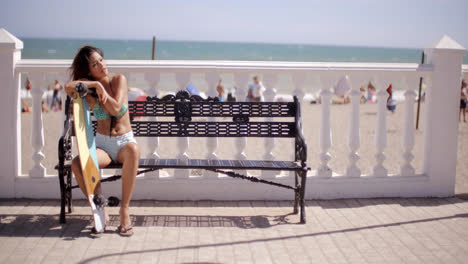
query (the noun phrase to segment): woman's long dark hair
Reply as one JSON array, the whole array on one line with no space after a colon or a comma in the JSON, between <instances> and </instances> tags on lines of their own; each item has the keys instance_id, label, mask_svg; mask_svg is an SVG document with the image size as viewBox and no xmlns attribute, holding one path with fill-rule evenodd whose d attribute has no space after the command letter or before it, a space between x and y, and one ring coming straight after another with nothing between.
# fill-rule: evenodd
<instances>
[{"instance_id":1,"label":"woman's long dark hair","mask_svg":"<svg viewBox=\"0 0 468 264\"><path fill-rule=\"evenodd\" d=\"M72 80L77 80L84 79L93 80L92 76L90 76L89 65L89 60L92 53L97 52L101 57L105 57L101 49L91 46L84 46L79 49L79 50L76 55L70 68L71 76Z\"/></svg>"}]
</instances>

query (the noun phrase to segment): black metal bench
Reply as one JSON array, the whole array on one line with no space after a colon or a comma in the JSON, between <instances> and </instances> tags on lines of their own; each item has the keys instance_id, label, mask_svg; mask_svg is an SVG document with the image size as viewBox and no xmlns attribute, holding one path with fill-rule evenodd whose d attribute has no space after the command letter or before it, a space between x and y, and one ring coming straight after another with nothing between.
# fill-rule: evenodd
<instances>
[{"instance_id":1,"label":"black metal bench","mask_svg":"<svg viewBox=\"0 0 468 264\"><path fill-rule=\"evenodd\" d=\"M304 201L307 168L306 164L307 156L307 148L302 132L299 100L294 96L294 102L219 102L217 98L204 99L199 96L191 96L183 90L175 95L169 95L162 98L148 97L146 101L129 101L129 109L133 132L136 137L254 137L295 138L295 161L237 160L215 160L193 159L186 160L170 159L140 159L139 166L139 174L151 171L168 168L191 169L203 169L233 177L276 186L293 190L295 194L294 213L298 213L298 207L300 207L300 223L306 223ZM68 206L68 212L72 212L72 189L79 187L72 185L72 172L71 172L73 124L70 108L70 101L68 97L65 109L66 119L64 123L64 130L59 142L59 163L56 167L59 175L61 198L60 222L65 224L65 210ZM283 170L295 172L295 187L257 177L239 174L237 170ZM168 121L139 121L137 117L170 117L175 119ZM192 121L192 117L223 117L214 121ZM102 178L102 182L118 180L120 175ZM121 164L112 164L103 169L116 169L121 168ZM295 121L270 121L287 118ZM260 118L262 121L250 121L251 118Z\"/></svg>"}]
</instances>

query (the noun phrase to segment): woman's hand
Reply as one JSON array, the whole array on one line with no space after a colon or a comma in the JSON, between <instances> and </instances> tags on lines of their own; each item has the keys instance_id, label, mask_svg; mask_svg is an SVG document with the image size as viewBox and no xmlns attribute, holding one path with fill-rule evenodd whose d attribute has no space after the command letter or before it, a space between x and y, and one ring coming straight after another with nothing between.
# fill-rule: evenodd
<instances>
[{"instance_id":1,"label":"woman's hand","mask_svg":"<svg viewBox=\"0 0 468 264\"><path fill-rule=\"evenodd\" d=\"M102 84L100 82L96 81L94 84L95 89L96 87L96 92L98 96L98 101L103 104L105 104L107 102L109 95Z\"/></svg>"}]
</instances>

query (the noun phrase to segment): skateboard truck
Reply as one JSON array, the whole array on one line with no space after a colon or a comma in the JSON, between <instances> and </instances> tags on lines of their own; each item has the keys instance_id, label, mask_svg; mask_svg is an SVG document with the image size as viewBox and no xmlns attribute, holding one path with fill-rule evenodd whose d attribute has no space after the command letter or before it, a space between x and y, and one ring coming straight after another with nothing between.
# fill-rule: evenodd
<instances>
[{"instance_id":1,"label":"skateboard truck","mask_svg":"<svg viewBox=\"0 0 468 264\"><path fill-rule=\"evenodd\" d=\"M112 207L116 207L118 206L120 201L117 197L113 196L110 196L107 200L104 195L100 194L94 196L93 201L98 208L102 208L106 206Z\"/></svg>"},{"instance_id":2,"label":"skateboard truck","mask_svg":"<svg viewBox=\"0 0 468 264\"><path fill-rule=\"evenodd\" d=\"M80 97L82 97L82 98L88 95L88 91L90 94L90 95L96 98L98 97L95 88L88 88L86 84L79 82L76 85L76 90Z\"/></svg>"}]
</instances>

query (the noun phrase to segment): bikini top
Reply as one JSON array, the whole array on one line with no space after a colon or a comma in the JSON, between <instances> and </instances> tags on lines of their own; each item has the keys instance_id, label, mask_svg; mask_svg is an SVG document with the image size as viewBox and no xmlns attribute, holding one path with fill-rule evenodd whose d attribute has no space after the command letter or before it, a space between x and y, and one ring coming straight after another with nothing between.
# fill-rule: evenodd
<instances>
[{"instance_id":1,"label":"bikini top","mask_svg":"<svg viewBox=\"0 0 468 264\"><path fill-rule=\"evenodd\" d=\"M111 118L111 116L105 112L102 108L99 103L96 102L93 107L93 109L94 115L97 120L106 120L110 118ZM119 112L115 115L113 116L117 117L121 117L122 116L128 111L128 107L126 103L124 103L121 108Z\"/></svg>"},{"instance_id":2,"label":"bikini top","mask_svg":"<svg viewBox=\"0 0 468 264\"><path fill-rule=\"evenodd\" d=\"M112 117L106 113L102 108L99 103L95 102L93 109L94 115L97 120L106 120ZM123 103L123 104L120 110L114 117L120 117L124 115L128 110L128 107L126 103ZM111 82L110 84L109 82L110 88L112 90Z\"/></svg>"}]
</instances>

